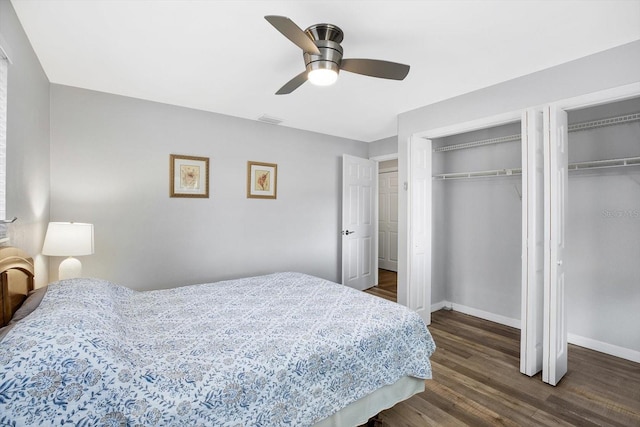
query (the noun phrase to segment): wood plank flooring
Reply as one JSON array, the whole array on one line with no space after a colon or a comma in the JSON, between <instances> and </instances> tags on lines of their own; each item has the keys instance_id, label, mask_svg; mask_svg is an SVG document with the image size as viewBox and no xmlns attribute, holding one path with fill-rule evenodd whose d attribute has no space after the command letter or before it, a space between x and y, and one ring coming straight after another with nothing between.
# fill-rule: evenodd
<instances>
[{"instance_id":1,"label":"wood plank flooring","mask_svg":"<svg viewBox=\"0 0 640 427\"><path fill-rule=\"evenodd\" d=\"M375 286L364 291L373 295L381 297L389 300L395 302L397 301L397 273L392 271L387 270L379 269L379 284Z\"/></svg>"},{"instance_id":2,"label":"wood plank flooring","mask_svg":"<svg viewBox=\"0 0 640 427\"><path fill-rule=\"evenodd\" d=\"M519 330L456 312L442 310L432 314L432 323L429 327L438 348L431 358L434 378L426 382L426 391L380 413L369 425L379 427L479 426L640 426L640 364L628 361L573 345L569 346L569 371L557 386L553 387L543 383L539 374L531 378L519 372Z\"/></svg>"}]
</instances>

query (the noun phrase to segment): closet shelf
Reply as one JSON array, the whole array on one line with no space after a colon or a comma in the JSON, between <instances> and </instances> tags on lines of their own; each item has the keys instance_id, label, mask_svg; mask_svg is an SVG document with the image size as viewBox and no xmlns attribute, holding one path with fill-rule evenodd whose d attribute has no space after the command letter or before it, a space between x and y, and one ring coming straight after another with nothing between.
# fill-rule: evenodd
<instances>
[{"instance_id":1,"label":"closet shelf","mask_svg":"<svg viewBox=\"0 0 640 427\"><path fill-rule=\"evenodd\" d=\"M636 121L640 121L640 112L631 114L603 119L568 125L568 132L574 132L597 128L632 122ZM507 136L463 143L440 147L433 148L433 152L444 152L470 148L475 147L502 143L521 140L521 134Z\"/></svg>"},{"instance_id":2,"label":"closet shelf","mask_svg":"<svg viewBox=\"0 0 640 427\"><path fill-rule=\"evenodd\" d=\"M580 123L574 124L568 126L568 131L573 132L597 128L610 126L620 124L627 123L640 120L640 112L636 113L620 116Z\"/></svg>"},{"instance_id":3,"label":"closet shelf","mask_svg":"<svg viewBox=\"0 0 640 427\"><path fill-rule=\"evenodd\" d=\"M632 166L640 166L640 157L629 157L625 158L602 160L575 163L569 164L568 170L571 171L586 170L595 169L614 168Z\"/></svg>"},{"instance_id":4,"label":"closet shelf","mask_svg":"<svg viewBox=\"0 0 640 427\"><path fill-rule=\"evenodd\" d=\"M481 146L497 144L506 142L517 141L521 140L521 134L516 134L502 137L494 138L483 140L464 143L457 144L453 145L434 148L432 152L441 152L457 150Z\"/></svg>"},{"instance_id":5,"label":"closet shelf","mask_svg":"<svg viewBox=\"0 0 640 427\"><path fill-rule=\"evenodd\" d=\"M433 175L433 180L452 180L478 178L487 178L513 176L518 176L522 174L522 168L513 168L511 169L504 169L466 172L446 173ZM571 163L568 167L569 172L575 171L633 166L640 166L640 157L623 158Z\"/></svg>"}]
</instances>

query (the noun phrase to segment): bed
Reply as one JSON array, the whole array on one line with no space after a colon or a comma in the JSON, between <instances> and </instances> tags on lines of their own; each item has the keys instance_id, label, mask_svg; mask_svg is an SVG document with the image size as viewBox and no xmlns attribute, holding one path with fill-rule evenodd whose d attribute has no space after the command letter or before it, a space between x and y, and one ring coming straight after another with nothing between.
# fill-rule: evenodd
<instances>
[{"instance_id":1,"label":"bed","mask_svg":"<svg viewBox=\"0 0 640 427\"><path fill-rule=\"evenodd\" d=\"M424 323L416 313L396 304L328 281L300 273L283 273L154 291L139 292L99 279L68 279L33 292L33 267L30 259L16 248L0 248L0 276L2 280L3 323L7 323L0 342L0 425L183 425L224 426L354 426L365 423L370 417L424 389L424 380L432 377L429 359L436 347Z\"/></svg>"}]
</instances>

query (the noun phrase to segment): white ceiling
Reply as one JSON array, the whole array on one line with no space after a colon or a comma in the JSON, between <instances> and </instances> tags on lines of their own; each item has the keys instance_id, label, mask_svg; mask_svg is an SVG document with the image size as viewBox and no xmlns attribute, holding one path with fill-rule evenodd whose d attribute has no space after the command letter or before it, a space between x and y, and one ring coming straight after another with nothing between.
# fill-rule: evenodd
<instances>
[{"instance_id":1,"label":"white ceiling","mask_svg":"<svg viewBox=\"0 0 640 427\"><path fill-rule=\"evenodd\" d=\"M15 10L51 82L220 113L254 120L265 113L285 120L281 125L370 142L396 134L397 114L640 39L640 0L434 1L330 1L60 0L11 0ZM319 22L333 23L344 29L344 58L355 57L381 59L412 65L408 77L400 82L367 77L343 72L335 85L323 88L306 83L290 95L273 95L281 86L304 69L301 51L263 19L270 14L288 16L303 29Z\"/></svg>"}]
</instances>

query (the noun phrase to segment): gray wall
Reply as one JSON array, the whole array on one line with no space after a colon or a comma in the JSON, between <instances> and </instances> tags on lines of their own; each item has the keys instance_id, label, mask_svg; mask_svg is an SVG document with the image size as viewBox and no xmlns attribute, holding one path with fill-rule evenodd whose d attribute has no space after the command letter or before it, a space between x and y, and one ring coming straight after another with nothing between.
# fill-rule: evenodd
<instances>
[{"instance_id":1,"label":"gray wall","mask_svg":"<svg viewBox=\"0 0 640 427\"><path fill-rule=\"evenodd\" d=\"M5 42L11 61L8 71L7 132L7 217L17 216L19 220L9 227L10 244L24 250L34 258L36 270L36 285L41 286L48 283L48 259L40 254L49 217L49 162L49 82L21 26L9 1L0 1L0 33Z\"/></svg>"},{"instance_id":2,"label":"gray wall","mask_svg":"<svg viewBox=\"0 0 640 427\"><path fill-rule=\"evenodd\" d=\"M640 81L640 40L518 78L404 113L399 115L399 150L406 150L407 138L414 133L461 123L544 104Z\"/></svg>"},{"instance_id":3,"label":"gray wall","mask_svg":"<svg viewBox=\"0 0 640 427\"><path fill-rule=\"evenodd\" d=\"M386 138L382 139L369 143L369 158L398 153L398 141L397 136L393 136Z\"/></svg>"},{"instance_id":4,"label":"gray wall","mask_svg":"<svg viewBox=\"0 0 640 427\"><path fill-rule=\"evenodd\" d=\"M411 135L427 131L522 109L629 84L640 82L640 40L628 44L474 92L404 113L399 116L399 178L401 182L407 181L408 142ZM399 247L399 301L406 301L407 242L407 194L402 190L399 195L400 202ZM617 331L615 339L603 332L580 330L588 338L629 348L631 343L628 339L631 334L637 334L637 323L623 325L603 319L606 325L603 329ZM513 306L498 299L487 303L484 310L505 316L513 316ZM574 329L580 321L574 310L570 309L569 332L578 334L578 330ZM619 301L629 297L626 291L613 293L611 301ZM584 306L584 317L591 316L591 309ZM442 292L435 288L438 295L432 295L434 304ZM633 295L638 291L636 285Z\"/></svg>"},{"instance_id":5,"label":"gray wall","mask_svg":"<svg viewBox=\"0 0 640 427\"><path fill-rule=\"evenodd\" d=\"M84 275L104 278L137 289L162 288L276 271L297 270L336 281L340 281L341 157L343 153L364 157L368 155L368 144L334 137L205 112L52 84L51 91L51 220L89 222L95 224L95 255L82 257ZM169 157L170 153L210 157L211 195L208 199L169 198ZM248 160L278 163L277 200L246 199L247 164ZM59 259L51 258L51 278L56 278Z\"/></svg>"}]
</instances>

